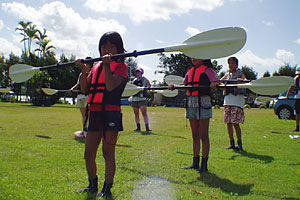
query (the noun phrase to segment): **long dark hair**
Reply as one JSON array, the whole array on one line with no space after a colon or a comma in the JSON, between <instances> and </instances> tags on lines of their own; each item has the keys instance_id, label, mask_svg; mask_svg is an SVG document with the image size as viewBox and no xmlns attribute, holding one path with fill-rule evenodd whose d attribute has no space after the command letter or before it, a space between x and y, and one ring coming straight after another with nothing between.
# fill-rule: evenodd
<instances>
[{"instance_id":1,"label":"long dark hair","mask_svg":"<svg viewBox=\"0 0 300 200\"><path fill-rule=\"evenodd\" d=\"M100 39L98 48L100 55L101 56L102 56L101 51L101 46L106 44L109 40L112 44L116 45L118 54L121 54L125 52L126 50L124 48L123 41L120 34L117 32L111 31L113 32L108 32L104 34L103 35ZM119 58L115 60L119 62L124 62L125 58L126 57L119 57Z\"/></svg>"},{"instance_id":2,"label":"long dark hair","mask_svg":"<svg viewBox=\"0 0 300 200\"><path fill-rule=\"evenodd\" d=\"M212 59L206 59L208 60L204 60L204 65L205 65L210 68L214 68L213 67L211 60Z\"/></svg>"}]
</instances>

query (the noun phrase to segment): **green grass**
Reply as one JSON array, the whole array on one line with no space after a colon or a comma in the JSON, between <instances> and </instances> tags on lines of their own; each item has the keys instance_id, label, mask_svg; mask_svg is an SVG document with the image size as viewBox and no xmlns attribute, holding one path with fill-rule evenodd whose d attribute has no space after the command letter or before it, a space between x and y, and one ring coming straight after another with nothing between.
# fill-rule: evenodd
<instances>
[{"instance_id":1,"label":"green grass","mask_svg":"<svg viewBox=\"0 0 300 200\"><path fill-rule=\"evenodd\" d=\"M211 150L208 164L209 172L201 177L195 170L182 170L181 166L190 165L192 160L192 141L190 127L186 127L185 110L181 108L150 107L148 111L151 124L152 134L132 132L135 128L134 117L131 107L125 106L123 110L123 117L124 131L120 134L116 151L117 170L112 191L114 199L244 199L300 199L300 139L291 140L288 134L298 134L290 131L295 128L295 121L279 120L271 109L247 109L245 123L242 127L243 142L245 151L239 152L224 149L229 143L226 126L223 122L223 109L213 109L213 117L210 122L210 132ZM0 103L0 199L16 200L23 199L63 199L94 199L84 194L79 194L74 191L87 185L87 176L83 157L84 147L84 140L76 140L73 136L73 132L81 129L81 122L79 110L73 106L65 105L57 105L50 107L34 107L28 104ZM104 170L104 162L100 148L97 159L100 188L103 184Z\"/></svg>"}]
</instances>

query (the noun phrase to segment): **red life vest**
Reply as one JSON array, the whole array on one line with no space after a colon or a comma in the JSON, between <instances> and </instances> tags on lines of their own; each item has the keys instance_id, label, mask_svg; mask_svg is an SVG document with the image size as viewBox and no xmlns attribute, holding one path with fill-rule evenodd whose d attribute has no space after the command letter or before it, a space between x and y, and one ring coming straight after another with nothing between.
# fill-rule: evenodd
<instances>
[{"instance_id":1,"label":"red life vest","mask_svg":"<svg viewBox=\"0 0 300 200\"><path fill-rule=\"evenodd\" d=\"M202 66L196 68L195 66L190 69L187 74L187 85L190 86L210 85L210 82L207 76L206 76L205 80L201 75L206 72L207 66L203 65L200 65ZM208 87L206 88L199 88L191 89L187 90L187 96L198 96L199 94L202 95L210 95L210 88Z\"/></svg>"},{"instance_id":2,"label":"red life vest","mask_svg":"<svg viewBox=\"0 0 300 200\"><path fill-rule=\"evenodd\" d=\"M121 97L127 81L123 81L119 86L112 91L110 91L110 92L106 90L105 81L105 77L103 68L103 64L102 63L93 67L91 72L92 74L92 78L89 90L88 104L102 104L117 105L121 105ZM112 68L112 73L114 73L113 69ZM116 63L111 63L114 64Z\"/></svg>"}]
</instances>

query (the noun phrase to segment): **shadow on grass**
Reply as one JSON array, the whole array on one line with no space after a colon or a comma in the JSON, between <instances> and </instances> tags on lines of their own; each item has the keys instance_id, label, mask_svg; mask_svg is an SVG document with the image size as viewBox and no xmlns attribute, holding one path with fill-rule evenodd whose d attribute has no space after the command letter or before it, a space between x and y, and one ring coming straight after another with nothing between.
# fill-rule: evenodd
<instances>
[{"instance_id":1,"label":"shadow on grass","mask_svg":"<svg viewBox=\"0 0 300 200\"><path fill-rule=\"evenodd\" d=\"M233 151L243 156L256 159L263 161L266 163L270 163L275 159L271 156L263 155L259 155L254 153L250 153L246 151L242 150L244 151ZM238 156L232 156L231 160L233 160Z\"/></svg>"},{"instance_id":2,"label":"shadow on grass","mask_svg":"<svg viewBox=\"0 0 300 200\"><path fill-rule=\"evenodd\" d=\"M300 163L295 163L293 164L289 164L289 166L300 166Z\"/></svg>"},{"instance_id":3,"label":"shadow on grass","mask_svg":"<svg viewBox=\"0 0 300 200\"><path fill-rule=\"evenodd\" d=\"M84 143L85 143L85 138L80 138L74 137L74 138L77 142Z\"/></svg>"},{"instance_id":4,"label":"shadow on grass","mask_svg":"<svg viewBox=\"0 0 300 200\"><path fill-rule=\"evenodd\" d=\"M34 135L37 137L45 139L52 139L52 138L48 136L38 135Z\"/></svg>"},{"instance_id":5,"label":"shadow on grass","mask_svg":"<svg viewBox=\"0 0 300 200\"><path fill-rule=\"evenodd\" d=\"M288 130L284 132L272 131L270 132L273 134L278 134L287 135L291 133L291 132L298 133L292 130Z\"/></svg>"},{"instance_id":6,"label":"shadow on grass","mask_svg":"<svg viewBox=\"0 0 300 200\"><path fill-rule=\"evenodd\" d=\"M168 137L176 138L183 139L187 139L185 137L181 136L166 135L158 133L151 132L147 131L141 131L141 133L140 131L141 135L154 135Z\"/></svg>"},{"instance_id":7,"label":"shadow on grass","mask_svg":"<svg viewBox=\"0 0 300 200\"><path fill-rule=\"evenodd\" d=\"M96 200L97 198L96 193L91 193L87 192L86 195L86 200Z\"/></svg>"},{"instance_id":8,"label":"shadow on grass","mask_svg":"<svg viewBox=\"0 0 300 200\"><path fill-rule=\"evenodd\" d=\"M116 144L116 147L122 147L131 148L132 146L131 145L121 144Z\"/></svg>"},{"instance_id":9,"label":"shadow on grass","mask_svg":"<svg viewBox=\"0 0 300 200\"><path fill-rule=\"evenodd\" d=\"M249 194L251 189L254 185L255 184L237 184L230 181L230 180L218 177L217 175L209 172L206 173L200 176L199 180L205 184L210 187L216 188L220 188L223 192L234 195L247 195Z\"/></svg>"},{"instance_id":10,"label":"shadow on grass","mask_svg":"<svg viewBox=\"0 0 300 200\"><path fill-rule=\"evenodd\" d=\"M177 151L176 153L184 155L187 155L192 156L194 154L190 153L186 153L180 152Z\"/></svg>"},{"instance_id":11,"label":"shadow on grass","mask_svg":"<svg viewBox=\"0 0 300 200\"><path fill-rule=\"evenodd\" d=\"M100 198L96 196L98 194L94 193L86 193L86 200L91 200L102 199L106 199L113 200L116 199L112 197L108 198Z\"/></svg>"}]
</instances>

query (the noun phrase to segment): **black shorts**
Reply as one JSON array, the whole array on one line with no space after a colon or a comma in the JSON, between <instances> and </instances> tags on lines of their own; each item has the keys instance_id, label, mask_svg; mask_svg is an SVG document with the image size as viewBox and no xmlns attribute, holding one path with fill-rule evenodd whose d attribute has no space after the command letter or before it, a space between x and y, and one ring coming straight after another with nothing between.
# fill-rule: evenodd
<instances>
[{"instance_id":1,"label":"black shorts","mask_svg":"<svg viewBox=\"0 0 300 200\"><path fill-rule=\"evenodd\" d=\"M300 112L300 99L296 99L298 100L295 100L295 110L296 114L298 114L299 116Z\"/></svg>"},{"instance_id":2,"label":"black shorts","mask_svg":"<svg viewBox=\"0 0 300 200\"><path fill-rule=\"evenodd\" d=\"M122 119L122 115L121 111L91 111L90 110L88 131L101 131L108 130L123 131Z\"/></svg>"}]
</instances>

